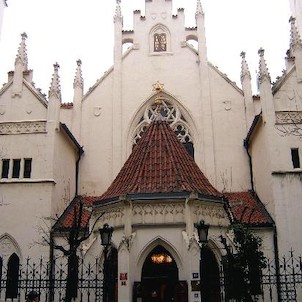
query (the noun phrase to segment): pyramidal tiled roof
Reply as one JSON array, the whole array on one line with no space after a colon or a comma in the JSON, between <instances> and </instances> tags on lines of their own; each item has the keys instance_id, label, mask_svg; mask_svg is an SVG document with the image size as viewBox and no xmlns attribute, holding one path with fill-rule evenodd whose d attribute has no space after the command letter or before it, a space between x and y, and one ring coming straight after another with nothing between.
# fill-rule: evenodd
<instances>
[{"instance_id":1,"label":"pyramidal tiled roof","mask_svg":"<svg viewBox=\"0 0 302 302\"><path fill-rule=\"evenodd\" d=\"M105 200L118 198L127 194L160 193L193 192L212 197L218 198L222 196L211 184L188 153L171 128L166 121L161 120L157 120L152 122L143 135L138 143L134 148L130 156L113 182L106 192L100 198L97 203Z\"/></svg>"}]
</instances>

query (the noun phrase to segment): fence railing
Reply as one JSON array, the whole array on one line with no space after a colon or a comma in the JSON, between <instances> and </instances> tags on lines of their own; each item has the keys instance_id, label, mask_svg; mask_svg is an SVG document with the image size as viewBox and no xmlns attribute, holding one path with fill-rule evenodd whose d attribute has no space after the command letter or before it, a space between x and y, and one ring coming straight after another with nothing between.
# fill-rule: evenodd
<instances>
[{"instance_id":1,"label":"fence railing","mask_svg":"<svg viewBox=\"0 0 302 302\"><path fill-rule=\"evenodd\" d=\"M23 264L19 264L15 275L9 272L8 268L0 262L0 301L24 301L27 293L33 289L40 293L40 301L64 301L67 278L67 262L64 258L57 260L53 263L53 273L51 277L50 262L42 258L37 263L28 258ZM298 302L302 301L302 260L301 256L296 257L291 250L288 255L279 259L279 266L276 270L276 261L268 259L266 267L262 272L262 281L261 286L263 292L258 301L271 302L279 301L282 302ZM97 259L91 263L87 263L81 258L79 264L78 294L77 301L94 302L102 301L102 292L103 282L102 263ZM221 295L222 301L225 301L225 290L224 277L222 273L221 278ZM49 298L52 294L52 299Z\"/></svg>"},{"instance_id":2,"label":"fence railing","mask_svg":"<svg viewBox=\"0 0 302 302\"><path fill-rule=\"evenodd\" d=\"M25 301L26 294L30 291L34 290L40 293L40 301L50 301L50 295L52 295L52 301L64 301L67 278L67 261L64 259L56 260L53 264L52 270L53 272L52 277L50 273L50 262L42 258L40 259L38 263L33 262L28 258L25 263L19 265L18 275L13 280L7 267L3 266L0 269L0 300L4 300ZM98 259L97 259L92 263L85 263L82 258L79 263L78 296L77 298L81 301L94 302L102 301L102 294L103 278Z\"/></svg>"}]
</instances>

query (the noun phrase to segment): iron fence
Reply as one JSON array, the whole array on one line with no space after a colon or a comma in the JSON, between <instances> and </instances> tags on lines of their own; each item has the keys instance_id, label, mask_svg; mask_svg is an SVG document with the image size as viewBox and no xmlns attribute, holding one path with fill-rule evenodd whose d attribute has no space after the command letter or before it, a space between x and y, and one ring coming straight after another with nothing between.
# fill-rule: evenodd
<instances>
[{"instance_id":1,"label":"iron fence","mask_svg":"<svg viewBox=\"0 0 302 302\"><path fill-rule=\"evenodd\" d=\"M27 293L33 289L40 293L41 301L64 301L67 278L67 262L64 258L57 260L53 263L53 274L49 274L51 270L49 261L45 259L41 258L37 263L28 258L24 264L19 264L15 283L13 283L7 268L0 261L0 301L24 301ZM277 266L275 260L266 259L266 267L262 272L261 285L262 293L259 298L259 301L270 302L297 302L302 301L302 256L295 257L294 252L290 250L289 254L280 258ZM97 302L102 301L102 293L103 281L102 266L98 258L91 263L87 263L81 258L79 264L78 294L77 301ZM223 270L221 276L221 301L227 301L225 294L225 280Z\"/></svg>"},{"instance_id":2,"label":"iron fence","mask_svg":"<svg viewBox=\"0 0 302 302\"><path fill-rule=\"evenodd\" d=\"M0 300L9 301L25 301L26 294L32 290L34 290L40 293L40 301L64 301L66 285L67 283L67 261L64 259L54 261L52 268L53 274L51 274L50 262L42 258L36 263L29 258L27 258L25 263L19 265L18 275L15 280L11 280L8 268L2 265L0 269ZM82 258L79 263L78 295L77 300L90 302L94 302L102 301L102 293L103 280L98 258L93 263L85 263ZM52 297L50 300L50 294Z\"/></svg>"}]
</instances>

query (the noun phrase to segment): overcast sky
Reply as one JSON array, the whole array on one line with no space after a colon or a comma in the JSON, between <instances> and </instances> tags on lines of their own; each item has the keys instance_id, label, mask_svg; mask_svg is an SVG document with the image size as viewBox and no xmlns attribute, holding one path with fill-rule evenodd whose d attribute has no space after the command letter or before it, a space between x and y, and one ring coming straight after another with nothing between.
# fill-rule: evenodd
<instances>
[{"instance_id":1,"label":"overcast sky","mask_svg":"<svg viewBox=\"0 0 302 302\"><path fill-rule=\"evenodd\" d=\"M73 95L73 83L76 67L76 60L81 58L84 81L84 88L85 92L111 67L113 60L113 18L116 0L7 0L8 6L5 10L0 45L0 86L7 81L7 72L14 69L14 62L19 44L21 40L20 34L25 31L28 35L27 44L29 68L34 70L34 81L37 87L41 88L43 93L48 93L55 61L60 64L60 73L63 102L71 102ZM260 47L265 48L265 57L273 81L280 75L285 67L284 62L285 53L289 46L289 0L202 0L206 21L206 35L209 61L216 66L240 87L240 52L245 51L255 87L259 58L257 52ZM145 0L122 0L122 11L124 18L124 29L132 29L133 10L140 9L144 15ZM186 26L195 26L194 16L196 5L196 0L174 0L174 14L180 6L185 8L186 20Z\"/></svg>"}]
</instances>

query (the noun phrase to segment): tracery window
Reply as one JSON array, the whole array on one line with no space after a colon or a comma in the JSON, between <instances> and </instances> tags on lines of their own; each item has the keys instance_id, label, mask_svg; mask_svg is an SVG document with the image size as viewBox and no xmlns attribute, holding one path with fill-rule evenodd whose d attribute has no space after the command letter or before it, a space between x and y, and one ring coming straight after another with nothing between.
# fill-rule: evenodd
<instances>
[{"instance_id":1,"label":"tracery window","mask_svg":"<svg viewBox=\"0 0 302 302\"><path fill-rule=\"evenodd\" d=\"M194 147L191 134L186 120L176 105L174 105L165 98L161 98L160 114L164 117L170 126L176 134L179 140L184 146L190 155L194 158ZM158 106L156 103L152 103L146 108L144 113L135 129L132 142L133 146L136 145L147 128L150 123L154 120L158 113Z\"/></svg>"},{"instance_id":2,"label":"tracery window","mask_svg":"<svg viewBox=\"0 0 302 302\"><path fill-rule=\"evenodd\" d=\"M160 33L162 34L157 33L155 34L154 35L154 52L159 52L168 50L167 49L167 42L166 33Z\"/></svg>"},{"instance_id":3,"label":"tracery window","mask_svg":"<svg viewBox=\"0 0 302 302\"><path fill-rule=\"evenodd\" d=\"M151 30L149 34L149 44L150 54L153 55L163 55L172 54L171 43L171 36L170 32L168 28L162 24L156 24Z\"/></svg>"}]
</instances>

